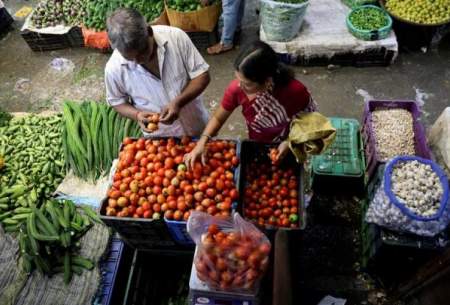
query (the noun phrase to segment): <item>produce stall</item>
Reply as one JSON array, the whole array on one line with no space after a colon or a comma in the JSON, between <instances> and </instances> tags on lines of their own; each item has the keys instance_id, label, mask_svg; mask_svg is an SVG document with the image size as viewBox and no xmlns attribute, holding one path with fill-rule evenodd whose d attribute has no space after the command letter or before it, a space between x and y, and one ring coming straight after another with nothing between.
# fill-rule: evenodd
<instances>
[{"instance_id":1,"label":"produce stall","mask_svg":"<svg viewBox=\"0 0 450 305\"><path fill-rule=\"evenodd\" d=\"M184 165L183 156L195 147L196 138L141 138L139 126L133 121L122 117L106 104L90 101L81 102L67 101L62 105L62 112L37 115L0 113L0 265L10 276L0 278L0 301L28 305L30 301L71 304L112 304L114 297L124 304L184 304L206 298L220 302L262 303L268 297L274 271L273 256L277 232L282 231L291 239L300 238L307 227L307 203L304 192L306 173L291 154L279 163L274 159L274 145L230 138L209 140L206 163L197 162L191 170ZM448 240L447 228L450 221L448 203L449 191L448 178L432 158L424 129L420 122L421 113L415 101L370 101L365 104L362 126L354 119L332 118L331 122L337 131L336 141L322 155L314 157L311 165L316 185L331 183L356 193L356 186L364 187L361 210L362 267L372 273L384 273L391 282L405 279L392 277L392 272L406 276L447 246ZM176 289L164 283L166 270L179 282ZM150 117L147 128L159 129L159 115ZM110 229L118 233L111 238Z\"/></svg>"},{"instance_id":2,"label":"produce stall","mask_svg":"<svg viewBox=\"0 0 450 305\"><path fill-rule=\"evenodd\" d=\"M263 26L261 26L260 33L260 39L268 43L275 51L283 56L287 62L298 63L304 65L326 65L330 64L363 66L378 65L390 65L395 59L398 52L398 45L395 33L392 31L388 32L387 37L383 39L370 41L358 39L350 33L346 23L347 17L352 10L339 0L318 0L314 1L310 1L303 22L299 31L294 38L288 41L275 41L268 38Z\"/></svg>"},{"instance_id":3,"label":"produce stall","mask_svg":"<svg viewBox=\"0 0 450 305\"><path fill-rule=\"evenodd\" d=\"M111 51L107 37L106 28L106 20L108 15L119 7L128 7L136 9L146 18L147 22L153 25L171 25L185 30L199 49L203 49L217 42L217 25L221 10L221 3L216 1L204 7L196 0L188 2L184 1L169 1L166 6L163 0L142 1L132 0L117 1L95 0L45 0L38 3L32 12L27 18L21 30L21 35L33 51L44 51L68 48L87 47L99 49L106 52ZM8 20L4 19L5 27ZM0 9L3 15L4 7ZM3 24L0 23L0 30Z\"/></svg>"}]
</instances>

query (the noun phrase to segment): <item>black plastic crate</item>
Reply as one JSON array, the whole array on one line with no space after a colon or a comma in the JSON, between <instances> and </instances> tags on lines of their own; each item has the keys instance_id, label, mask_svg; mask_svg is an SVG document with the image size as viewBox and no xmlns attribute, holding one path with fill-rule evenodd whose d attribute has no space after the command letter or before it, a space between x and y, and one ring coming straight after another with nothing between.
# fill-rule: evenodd
<instances>
[{"instance_id":1,"label":"black plastic crate","mask_svg":"<svg viewBox=\"0 0 450 305\"><path fill-rule=\"evenodd\" d=\"M199 51L204 51L209 47L215 44L219 41L218 32L217 28L210 32L186 32L192 41Z\"/></svg>"},{"instance_id":2,"label":"black plastic crate","mask_svg":"<svg viewBox=\"0 0 450 305\"><path fill-rule=\"evenodd\" d=\"M113 228L116 232L120 234L121 238L132 247L138 249L167 248L175 248L176 245L171 236L163 219L154 219L138 218L124 217L106 216L107 199L104 199L101 204L100 213L100 217L106 225Z\"/></svg>"},{"instance_id":3,"label":"black plastic crate","mask_svg":"<svg viewBox=\"0 0 450 305\"><path fill-rule=\"evenodd\" d=\"M1 8L0 9L0 34L4 32L9 29L14 20L13 19L6 9L5 7Z\"/></svg>"},{"instance_id":4,"label":"black plastic crate","mask_svg":"<svg viewBox=\"0 0 450 305\"><path fill-rule=\"evenodd\" d=\"M168 299L175 296L188 297L189 285L189 277L193 259L193 252L185 253L185 255L179 255L179 253L160 253L135 250L133 261L123 302L124 305L144 305L148 304L155 305L164 305L169 304Z\"/></svg>"},{"instance_id":5,"label":"black plastic crate","mask_svg":"<svg viewBox=\"0 0 450 305\"><path fill-rule=\"evenodd\" d=\"M395 52L381 47L379 50L369 50L359 53L351 53L351 52L333 55L332 57L320 56L307 58L293 55L291 54L278 54L281 61L287 64L292 64L302 66L325 66L330 65L347 66L364 67L385 66L389 66L394 58Z\"/></svg>"},{"instance_id":6,"label":"black plastic crate","mask_svg":"<svg viewBox=\"0 0 450 305\"><path fill-rule=\"evenodd\" d=\"M111 239L109 248L107 253L100 262L101 282L94 304L97 305L108 305L121 304L120 300L124 299L126 284L126 279L130 269L134 252L131 248L126 245L118 236L113 236Z\"/></svg>"},{"instance_id":7,"label":"black plastic crate","mask_svg":"<svg viewBox=\"0 0 450 305\"><path fill-rule=\"evenodd\" d=\"M241 167L241 171L239 179L239 186L240 194L244 194L247 181L246 182L247 165L252 161L257 161L257 163L262 163L271 164L268 154L270 148L275 148L280 144L278 143L266 144L257 142L250 140L245 140L241 142L241 152L240 157ZM296 231L304 229L306 225L306 216L304 184L304 174L303 165L298 164L293 154L289 153L282 161L279 166L283 169L292 168L298 175L298 201L299 205L298 210L300 223L299 228L281 228L287 230ZM243 212L245 207L244 196L241 195L239 199L238 211L245 216ZM269 237L273 237L274 234L278 227L266 226L265 230Z\"/></svg>"},{"instance_id":8,"label":"black plastic crate","mask_svg":"<svg viewBox=\"0 0 450 305\"><path fill-rule=\"evenodd\" d=\"M41 51L47 51L67 48L76 47L83 47L84 43L81 28L77 27L73 27L68 33L64 34L42 34L28 30L21 31L21 35L27 43L32 50L36 52Z\"/></svg>"}]
</instances>

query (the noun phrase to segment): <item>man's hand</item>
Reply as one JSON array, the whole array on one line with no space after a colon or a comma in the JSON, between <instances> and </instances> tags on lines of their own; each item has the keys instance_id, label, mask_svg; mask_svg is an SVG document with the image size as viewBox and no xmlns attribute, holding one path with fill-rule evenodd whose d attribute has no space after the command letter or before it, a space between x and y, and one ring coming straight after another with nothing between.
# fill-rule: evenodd
<instances>
[{"instance_id":1,"label":"man's hand","mask_svg":"<svg viewBox=\"0 0 450 305\"><path fill-rule=\"evenodd\" d=\"M176 102L172 101L167 106L163 108L160 118L160 122L166 124L170 125L171 124L177 119L179 114L180 108Z\"/></svg>"},{"instance_id":2,"label":"man's hand","mask_svg":"<svg viewBox=\"0 0 450 305\"><path fill-rule=\"evenodd\" d=\"M141 128L143 130L148 133L151 133L151 131L147 129L147 125L149 121L149 117L153 115L154 115L154 113L145 111L138 111L136 118L137 122Z\"/></svg>"}]
</instances>

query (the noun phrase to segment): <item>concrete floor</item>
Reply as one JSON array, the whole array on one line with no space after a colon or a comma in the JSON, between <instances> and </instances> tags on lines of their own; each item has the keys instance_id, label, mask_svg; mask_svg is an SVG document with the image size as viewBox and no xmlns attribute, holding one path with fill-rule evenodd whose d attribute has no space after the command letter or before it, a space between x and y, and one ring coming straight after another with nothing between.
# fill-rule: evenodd
<instances>
[{"instance_id":1,"label":"concrete floor","mask_svg":"<svg viewBox=\"0 0 450 305\"><path fill-rule=\"evenodd\" d=\"M307 86L317 102L322 113L328 116L350 117L361 119L365 99L383 99L416 100L423 105L424 121L428 126L434 121L446 106L450 105L449 99L450 85L450 39L445 39L438 48L422 53L400 53L394 64L388 67L363 68L345 67L330 70L325 67L293 67L299 79ZM21 20L17 20L13 30L0 39L0 108L9 111L39 111L45 109L57 109L64 99L82 100L87 99L104 100L103 68L110 55L87 49L69 49L40 53L32 52L20 35ZM309 226L308 232L324 232L322 239L326 245L321 247L318 252L311 249L311 253L319 253L324 260L331 254L334 258L322 267L325 269L300 267L299 272L311 272L301 276L301 280L313 285L322 295L342 291L339 296L349 297L349 304L367 304L367 296L371 294L360 274L355 276L358 258L358 223L323 224L316 216L317 231ZM224 90L233 77L232 63L238 51L233 51L226 54L214 57L205 55L205 59L211 66L212 81L203 96L207 109L212 110L219 104ZM246 137L246 130L241 114L237 110L222 131L223 135ZM255 0L249 0L247 6L243 39L247 41L256 37L256 32L254 9ZM54 71L50 66L50 62L57 57L64 57L73 63L73 67L65 72ZM29 5L30 1L9 1L5 3L12 13L23 5ZM344 199L342 205L350 213L354 213L355 204L346 205L349 201ZM311 238L305 242L308 248L318 244L318 239ZM337 280L325 283L321 279L335 274ZM350 260L345 265L339 266L340 262L336 257L346 257ZM345 234L332 235L339 226ZM339 212L331 218L338 219L343 215ZM320 271L315 280L308 277ZM334 243L327 243L327 238L332 238ZM337 204L334 200L329 204Z\"/></svg>"}]
</instances>

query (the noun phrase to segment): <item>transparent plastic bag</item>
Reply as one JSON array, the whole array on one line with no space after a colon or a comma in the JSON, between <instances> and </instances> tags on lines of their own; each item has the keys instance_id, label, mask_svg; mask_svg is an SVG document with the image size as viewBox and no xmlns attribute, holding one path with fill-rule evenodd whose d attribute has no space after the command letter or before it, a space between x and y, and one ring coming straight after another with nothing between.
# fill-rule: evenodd
<instances>
[{"instance_id":1,"label":"transparent plastic bag","mask_svg":"<svg viewBox=\"0 0 450 305\"><path fill-rule=\"evenodd\" d=\"M401 156L393 159L387 163L383 177L383 181L377 190L368 208L365 219L369 223L374 223L392 230L403 232L407 232L423 236L434 236L443 231L447 227L450 222L450 218L448 201L448 185L447 178L441 169L433 161L411 156ZM391 178L393 166L398 162L409 161L416 160L426 164L430 165L437 174L443 187L443 194L438 211L434 215L426 216L417 215L398 199L392 191L392 183Z\"/></svg>"},{"instance_id":2,"label":"transparent plastic bag","mask_svg":"<svg viewBox=\"0 0 450 305\"><path fill-rule=\"evenodd\" d=\"M295 4L293 3L284 3L276 1L265 0L261 0L260 17L261 15L261 25L265 33L268 40L273 41L290 41L297 35L302 25L307 8L309 4L309 1Z\"/></svg>"},{"instance_id":3,"label":"transparent plastic bag","mask_svg":"<svg viewBox=\"0 0 450 305\"><path fill-rule=\"evenodd\" d=\"M194 262L197 277L211 289L229 292L244 293L255 293L260 281L264 274L269 263L269 256L271 248L270 242L266 236L252 224L246 221L237 213L233 214L233 217L226 218L213 216L202 212L193 211L189 219L187 225L188 233L195 242L197 247Z\"/></svg>"}]
</instances>

